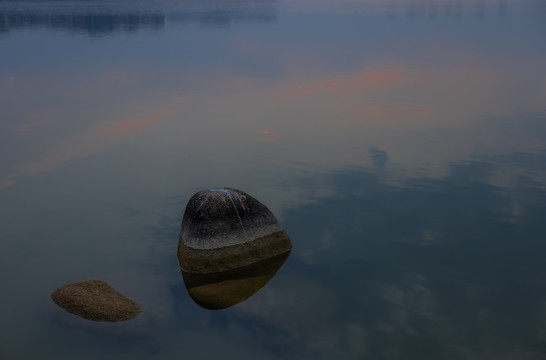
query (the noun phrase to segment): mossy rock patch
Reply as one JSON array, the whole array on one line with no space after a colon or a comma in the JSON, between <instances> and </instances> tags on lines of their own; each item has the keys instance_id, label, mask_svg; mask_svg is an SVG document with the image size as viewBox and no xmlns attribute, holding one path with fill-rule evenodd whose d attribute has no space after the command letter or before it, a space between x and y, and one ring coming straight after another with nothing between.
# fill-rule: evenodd
<instances>
[{"instance_id":1,"label":"mossy rock patch","mask_svg":"<svg viewBox=\"0 0 546 360\"><path fill-rule=\"evenodd\" d=\"M59 306L69 312L89 320L98 321L116 322L133 319L140 313L141 309L139 305L130 299L121 294L104 281L100 280L91 280L69 284L61 287L54 291L51 295L52 300Z\"/></svg>"}]
</instances>

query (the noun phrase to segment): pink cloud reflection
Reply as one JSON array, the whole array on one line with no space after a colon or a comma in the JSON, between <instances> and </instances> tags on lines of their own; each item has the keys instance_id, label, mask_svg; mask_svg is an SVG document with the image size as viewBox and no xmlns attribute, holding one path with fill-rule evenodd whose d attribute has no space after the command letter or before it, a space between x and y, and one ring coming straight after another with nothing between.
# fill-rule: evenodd
<instances>
[{"instance_id":1,"label":"pink cloud reflection","mask_svg":"<svg viewBox=\"0 0 546 360\"><path fill-rule=\"evenodd\" d=\"M430 106L424 105L409 105L387 104L371 104L363 107L361 111L361 116L363 116L365 121L380 121L403 120L410 120L414 122L416 121L428 119L431 115L432 110Z\"/></svg>"},{"instance_id":2,"label":"pink cloud reflection","mask_svg":"<svg viewBox=\"0 0 546 360\"><path fill-rule=\"evenodd\" d=\"M126 133L145 128L150 126L154 123L159 122L161 118L168 116L170 113L169 109L156 114L155 114L139 119L132 119L125 121L118 121L114 122L109 126L100 125L94 133L97 134L120 138L124 136Z\"/></svg>"},{"instance_id":3,"label":"pink cloud reflection","mask_svg":"<svg viewBox=\"0 0 546 360\"><path fill-rule=\"evenodd\" d=\"M10 186L16 184L15 175L11 174L2 178L0 178L0 188L2 188Z\"/></svg>"},{"instance_id":4,"label":"pink cloud reflection","mask_svg":"<svg viewBox=\"0 0 546 360\"><path fill-rule=\"evenodd\" d=\"M361 71L353 75L347 76L326 76L310 82L292 85L283 91L283 95L294 97L301 96L307 96L319 94L323 94L342 95L354 92L368 87L379 88L387 87L399 84L404 78L403 71L399 68L393 67L376 70Z\"/></svg>"},{"instance_id":5,"label":"pink cloud reflection","mask_svg":"<svg viewBox=\"0 0 546 360\"><path fill-rule=\"evenodd\" d=\"M273 131L265 129L260 132L263 135L260 137L260 141L273 141L279 138L280 134L274 131Z\"/></svg>"}]
</instances>

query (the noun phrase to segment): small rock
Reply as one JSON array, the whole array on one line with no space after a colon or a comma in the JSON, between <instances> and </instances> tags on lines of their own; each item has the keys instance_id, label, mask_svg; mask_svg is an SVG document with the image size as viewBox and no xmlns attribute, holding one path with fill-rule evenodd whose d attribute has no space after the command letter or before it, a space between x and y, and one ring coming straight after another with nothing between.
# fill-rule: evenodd
<instances>
[{"instance_id":1,"label":"small rock","mask_svg":"<svg viewBox=\"0 0 546 360\"><path fill-rule=\"evenodd\" d=\"M69 284L61 287L54 291L51 295L52 300L59 306L69 312L89 320L115 322L127 320L134 318L140 313L140 306L136 303L115 290L107 282L100 280L90 280Z\"/></svg>"}]
</instances>

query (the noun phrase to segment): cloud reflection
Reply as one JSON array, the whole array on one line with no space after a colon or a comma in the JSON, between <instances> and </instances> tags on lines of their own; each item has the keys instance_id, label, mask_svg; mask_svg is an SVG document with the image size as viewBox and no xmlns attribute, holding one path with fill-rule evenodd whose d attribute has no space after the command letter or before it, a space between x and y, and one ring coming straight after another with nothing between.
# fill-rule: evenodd
<instances>
[{"instance_id":1,"label":"cloud reflection","mask_svg":"<svg viewBox=\"0 0 546 360\"><path fill-rule=\"evenodd\" d=\"M170 110L166 110L162 112L140 119L131 119L126 121L122 121L114 122L110 125L100 125L95 132L97 134L110 136L119 138L124 136L124 134L150 126L154 123L160 121L160 119L170 115L171 111Z\"/></svg>"},{"instance_id":2,"label":"cloud reflection","mask_svg":"<svg viewBox=\"0 0 546 360\"><path fill-rule=\"evenodd\" d=\"M540 200L546 196L546 189L527 181L500 186L492 185L490 176L506 165L502 159L452 163L449 174L442 178L406 178L402 184L393 185L372 167L330 172L324 184L337 193L330 198L315 198L313 202L286 213L287 227L297 241L294 256L277 282L236 309L239 323L258 322L262 332L270 326L296 343L294 351L306 358L349 358L368 357L386 359L446 358L450 359L473 358L523 358L536 359L541 354L544 323L544 289L541 285L546 269L541 257L544 249L542 216L546 208ZM516 223L511 220L514 201L522 208ZM320 240L329 236L332 246L324 246ZM539 170L544 166L535 162L532 169Z\"/></svg>"},{"instance_id":3,"label":"cloud reflection","mask_svg":"<svg viewBox=\"0 0 546 360\"><path fill-rule=\"evenodd\" d=\"M415 122L425 121L429 119L432 111L432 107L427 105L411 105L389 104L370 104L362 106L362 116L365 121L396 121L405 120Z\"/></svg>"},{"instance_id":4,"label":"cloud reflection","mask_svg":"<svg viewBox=\"0 0 546 360\"><path fill-rule=\"evenodd\" d=\"M265 129L260 132L262 135L260 138L261 141L274 141L280 137L280 134L274 131L273 131Z\"/></svg>"},{"instance_id":5,"label":"cloud reflection","mask_svg":"<svg viewBox=\"0 0 546 360\"><path fill-rule=\"evenodd\" d=\"M103 152L112 146L112 142L107 140L99 140L96 135L106 135L103 137L116 138L121 138L127 134L136 131L141 130L150 126L171 114L171 111L167 109L152 115L147 116L139 119L132 119L125 121L117 121L107 125L100 125L71 135L65 138L59 139L54 145L44 148L39 153L35 153L32 160L18 165L11 173L0 178L0 188L11 186L17 183L18 178L32 176L40 176L59 167L61 165L68 162L93 156ZM23 136L34 129L28 126L20 127L16 132L19 136ZM39 128L45 126L44 122L37 122L35 126Z\"/></svg>"},{"instance_id":6,"label":"cloud reflection","mask_svg":"<svg viewBox=\"0 0 546 360\"><path fill-rule=\"evenodd\" d=\"M357 73L344 76L326 76L318 79L291 85L287 89L281 90L281 93L289 97L307 96L320 94L343 95L361 90L364 88L369 87L376 89L390 87L399 85L404 79L404 73L401 68L393 67L374 70L365 70Z\"/></svg>"}]
</instances>

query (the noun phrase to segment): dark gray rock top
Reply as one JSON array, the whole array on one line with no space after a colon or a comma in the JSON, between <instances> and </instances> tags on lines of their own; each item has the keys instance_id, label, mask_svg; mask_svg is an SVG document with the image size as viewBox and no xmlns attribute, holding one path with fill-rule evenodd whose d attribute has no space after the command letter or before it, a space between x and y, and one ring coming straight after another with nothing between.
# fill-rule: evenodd
<instances>
[{"instance_id":1,"label":"dark gray rock top","mask_svg":"<svg viewBox=\"0 0 546 360\"><path fill-rule=\"evenodd\" d=\"M180 239L186 247L196 249L213 249L242 244L268 235L283 230L277 219L267 207L245 192L231 188L222 188L218 189L206 190L197 193L188 201L183 218Z\"/></svg>"}]
</instances>

